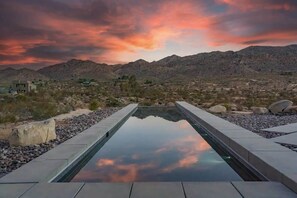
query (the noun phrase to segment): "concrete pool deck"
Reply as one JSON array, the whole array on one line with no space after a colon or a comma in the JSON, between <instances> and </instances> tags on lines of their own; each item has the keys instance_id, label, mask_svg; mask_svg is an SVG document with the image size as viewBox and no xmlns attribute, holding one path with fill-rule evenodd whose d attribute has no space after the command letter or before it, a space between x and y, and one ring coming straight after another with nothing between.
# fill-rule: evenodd
<instances>
[{"instance_id":1,"label":"concrete pool deck","mask_svg":"<svg viewBox=\"0 0 297 198\"><path fill-rule=\"evenodd\" d=\"M297 146L297 133L292 133L290 134L281 136L273 138L270 139L270 140L275 142L277 143L290 145Z\"/></svg>"},{"instance_id":2,"label":"concrete pool deck","mask_svg":"<svg viewBox=\"0 0 297 198\"><path fill-rule=\"evenodd\" d=\"M268 198L296 198L296 194L283 185L277 182L136 182L134 183L49 183L27 184L4 184L0 185L0 197L7 198L89 198L198 198L214 198L218 197L227 198Z\"/></svg>"},{"instance_id":3,"label":"concrete pool deck","mask_svg":"<svg viewBox=\"0 0 297 198\"><path fill-rule=\"evenodd\" d=\"M113 128L115 128L128 118L132 114L134 113L137 108L138 104L131 104L118 111L105 119L96 124L72 138L59 145L42 155L26 164L14 171L6 175L0 179L0 184L5 183L28 183L49 182L63 171L68 169L77 162L81 159L93 148L106 137L108 133L110 133Z\"/></svg>"},{"instance_id":4,"label":"concrete pool deck","mask_svg":"<svg viewBox=\"0 0 297 198\"><path fill-rule=\"evenodd\" d=\"M269 180L279 182L283 184L292 190L297 194L297 170L296 166L297 162L297 153L291 150L260 136L237 125L236 125L185 102L176 102L177 107L187 115L192 121L206 130L217 140L226 146L228 150L232 151L240 160L249 165L260 173Z\"/></svg>"},{"instance_id":5,"label":"concrete pool deck","mask_svg":"<svg viewBox=\"0 0 297 198\"><path fill-rule=\"evenodd\" d=\"M277 133L288 134L293 133L297 133L297 123L291 123L293 124L289 124L275 127L263 129L260 131L268 132Z\"/></svg>"},{"instance_id":6,"label":"concrete pool deck","mask_svg":"<svg viewBox=\"0 0 297 198\"><path fill-rule=\"evenodd\" d=\"M266 140L249 131L206 112L185 102L177 102L177 107L182 110L185 114L197 120L196 124L204 127L222 142L231 148L243 159L250 163L269 179L276 182L145 182L123 183L54 183L60 174L68 170L78 163L81 159L110 133L116 128L120 126L126 119L136 111L138 104L133 104L129 105L81 133L65 142L0 179L0 198L13 198L17 197L44 198L50 197L57 198L61 197L66 198L100 197L109 198L166 198L225 197L297 197L295 193L288 188L290 188L296 192L297 170L293 170L297 163L296 160L297 152L290 151L295 154L294 156L285 148L275 143ZM279 154L281 159L272 156ZM285 163L280 163L283 159ZM288 159L294 157L296 159Z\"/></svg>"}]
</instances>

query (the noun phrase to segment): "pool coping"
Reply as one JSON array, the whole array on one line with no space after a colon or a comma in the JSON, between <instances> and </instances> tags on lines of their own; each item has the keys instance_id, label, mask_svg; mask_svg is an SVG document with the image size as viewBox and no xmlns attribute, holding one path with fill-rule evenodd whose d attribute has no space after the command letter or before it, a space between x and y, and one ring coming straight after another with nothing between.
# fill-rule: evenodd
<instances>
[{"instance_id":1,"label":"pool coping","mask_svg":"<svg viewBox=\"0 0 297 198\"><path fill-rule=\"evenodd\" d=\"M297 153L287 148L282 146L239 126L225 120L183 101L177 101L176 106L190 119L196 124L208 131L215 139L225 145L225 147L238 157L243 162L249 165L271 181L280 182L292 190L297 194L297 170L296 166L297 162Z\"/></svg>"},{"instance_id":2,"label":"pool coping","mask_svg":"<svg viewBox=\"0 0 297 198\"><path fill-rule=\"evenodd\" d=\"M0 184L7 184L28 183L51 182L58 179L57 178L61 173L70 169L81 159L86 156L89 151L105 139L113 129L120 125L136 111L138 104L130 104L94 125L70 139L66 140L66 141L26 164L6 175L0 178Z\"/></svg>"},{"instance_id":3,"label":"pool coping","mask_svg":"<svg viewBox=\"0 0 297 198\"><path fill-rule=\"evenodd\" d=\"M35 159L16 170L0 178L0 197L28 197L32 198L37 197L61 197L65 198L82 197L96 197L100 196L107 197L120 198L139 197L143 198L147 197L178 198L192 197L202 192L196 189L208 189L209 193L205 197L217 197L227 192L229 198L234 197L251 196L252 191L251 188L258 188L257 193L266 193L268 198L275 194L282 195L285 193L290 197L295 197L295 193L290 190L278 182L145 182L123 183L76 183L72 182L68 183L55 183L59 175L64 172L69 170L87 154L88 152L105 139L106 136L123 123L137 110L139 104L132 104L127 106L72 138L59 145L53 149ZM176 106L181 109L181 105L177 101ZM266 191L269 187L269 192Z\"/></svg>"},{"instance_id":4,"label":"pool coping","mask_svg":"<svg viewBox=\"0 0 297 198\"><path fill-rule=\"evenodd\" d=\"M27 184L0 184L0 197L11 198L47 198L51 197L56 198L96 198L100 197L109 198L186 198L194 198L199 197L203 198L224 197L228 198L257 197L262 197L277 198L281 197L292 198L296 198L297 195L292 191L279 182L243 182L237 181L239 182L144 182L122 183L49 183Z\"/></svg>"}]
</instances>

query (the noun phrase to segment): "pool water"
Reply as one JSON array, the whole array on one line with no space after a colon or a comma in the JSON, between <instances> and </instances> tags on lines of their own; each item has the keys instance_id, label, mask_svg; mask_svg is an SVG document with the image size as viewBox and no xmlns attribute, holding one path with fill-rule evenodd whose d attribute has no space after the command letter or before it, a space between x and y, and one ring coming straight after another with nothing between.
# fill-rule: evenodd
<instances>
[{"instance_id":1,"label":"pool water","mask_svg":"<svg viewBox=\"0 0 297 198\"><path fill-rule=\"evenodd\" d=\"M229 165L204 139L181 114L176 108L139 108L115 133L98 151L78 172L71 180L73 182L123 182L146 181L239 181L244 180Z\"/></svg>"}]
</instances>

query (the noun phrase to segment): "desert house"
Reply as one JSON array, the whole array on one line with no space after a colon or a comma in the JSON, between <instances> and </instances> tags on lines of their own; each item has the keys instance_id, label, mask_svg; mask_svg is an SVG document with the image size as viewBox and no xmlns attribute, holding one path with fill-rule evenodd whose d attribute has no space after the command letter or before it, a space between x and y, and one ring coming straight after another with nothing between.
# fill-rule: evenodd
<instances>
[{"instance_id":1,"label":"desert house","mask_svg":"<svg viewBox=\"0 0 297 198\"><path fill-rule=\"evenodd\" d=\"M9 88L5 87L1 87L0 85L0 94L8 94L9 92Z\"/></svg>"},{"instance_id":2,"label":"desert house","mask_svg":"<svg viewBox=\"0 0 297 198\"><path fill-rule=\"evenodd\" d=\"M17 80L12 82L12 89L18 93L26 93L36 90L36 85L35 85L30 81L25 81Z\"/></svg>"}]
</instances>

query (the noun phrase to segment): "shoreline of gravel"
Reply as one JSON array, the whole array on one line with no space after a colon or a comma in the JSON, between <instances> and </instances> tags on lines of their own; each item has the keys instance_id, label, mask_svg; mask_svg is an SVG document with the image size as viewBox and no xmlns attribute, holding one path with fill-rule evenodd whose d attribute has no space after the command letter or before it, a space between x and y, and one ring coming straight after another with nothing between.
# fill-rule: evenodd
<instances>
[{"instance_id":1,"label":"shoreline of gravel","mask_svg":"<svg viewBox=\"0 0 297 198\"><path fill-rule=\"evenodd\" d=\"M56 121L56 129L57 139L51 141L47 143L36 145L22 147L20 146L14 147L10 147L10 146L7 140L0 140L0 178L25 164L37 157L43 154L56 146L71 138L107 117L119 110L121 108L105 108L90 113L77 116L60 121Z\"/></svg>"}]
</instances>

